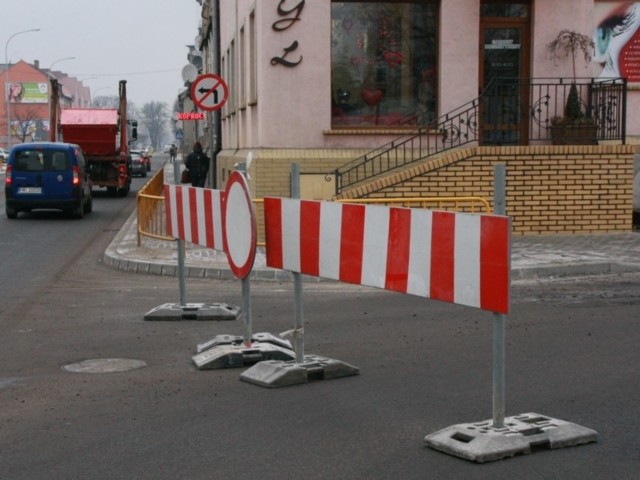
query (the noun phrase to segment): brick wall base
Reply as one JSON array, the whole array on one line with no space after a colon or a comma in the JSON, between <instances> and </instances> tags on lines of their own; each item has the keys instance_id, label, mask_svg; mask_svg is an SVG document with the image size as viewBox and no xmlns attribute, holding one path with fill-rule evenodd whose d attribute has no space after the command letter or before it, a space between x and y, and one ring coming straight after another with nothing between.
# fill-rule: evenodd
<instances>
[{"instance_id":1,"label":"brick wall base","mask_svg":"<svg viewBox=\"0 0 640 480\"><path fill-rule=\"evenodd\" d=\"M568 146L544 146L485 147L471 147L450 152L418 163L391 174L359 185L341 194L338 198L367 198L433 196L480 196L492 201L494 166L504 162L507 174L507 214L511 216L514 234L600 233L632 230L633 211L633 159L636 147L628 145ZM299 163L301 173L326 173L367 152L353 149L331 150L313 150L259 149L251 151L254 160L250 169L251 181L254 197L290 195L289 171L291 163ZM222 186L235 164L246 159L247 151L223 151L218 157L218 178Z\"/></svg>"}]
</instances>

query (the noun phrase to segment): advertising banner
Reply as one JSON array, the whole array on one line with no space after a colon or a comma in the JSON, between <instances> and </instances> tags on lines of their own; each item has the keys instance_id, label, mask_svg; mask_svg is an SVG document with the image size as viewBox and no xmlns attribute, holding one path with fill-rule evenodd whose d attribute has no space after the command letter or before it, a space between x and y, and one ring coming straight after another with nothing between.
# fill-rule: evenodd
<instances>
[{"instance_id":1,"label":"advertising banner","mask_svg":"<svg viewBox=\"0 0 640 480\"><path fill-rule=\"evenodd\" d=\"M6 88L7 92L6 93L11 103L48 103L48 84L45 82L11 82Z\"/></svg>"}]
</instances>

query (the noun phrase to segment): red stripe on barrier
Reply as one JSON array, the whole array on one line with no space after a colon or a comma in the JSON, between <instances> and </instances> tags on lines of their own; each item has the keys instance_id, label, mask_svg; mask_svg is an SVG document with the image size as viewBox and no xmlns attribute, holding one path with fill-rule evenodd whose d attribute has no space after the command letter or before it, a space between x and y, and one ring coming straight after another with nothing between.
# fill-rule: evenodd
<instances>
[{"instance_id":1,"label":"red stripe on barrier","mask_svg":"<svg viewBox=\"0 0 640 480\"><path fill-rule=\"evenodd\" d=\"M403 292L407 291L410 246L411 211L408 209L391 208L389 211L389 224L385 289Z\"/></svg>"},{"instance_id":2,"label":"red stripe on barrier","mask_svg":"<svg viewBox=\"0 0 640 480\"><path fill-rule=\"evenodd\" d=\"M480 309L506 314L509 310L509 281L510 263L509 230L510 226L508 218L500 217L491 217L483 216L481 220L481 228L480 251L481 258L480 271Z\"/></svg>"},{"instance_id":3,"label":"red stripe on barrier","mask_svg":"<svg viewBox=\"0 0 640 480\"><path fill-rule=\"evenodd\" d=\"M365 205L344 204L342 208L341 236L340 253L339 281L360 284L362 273L365 208Z\"/></svg>"},{"instance_id":4,"label":"red stripe on barrier","mask_svg":"<svg viewBox=\"0 0 640 480\"><path fill-rule=\"evenodd\" d=\"M214 243L214 238L215 222L213 208L213 190L209 189L203 189L204 199L204 204L205 214L204 218L205 222L205 231L206 237L205 242L207 247L213 249L216 247Z\"/></svg>"},{"instance_id":5,"label":"red stripe on barrier","mask_svg":"<svg viewBox=\"0 0 640 480\"><path fill-rule=\"evenodd\" d=\"M301 201L300 206L300 271L310 275L319 276L319 260L320 222L320 216L321 206L320 202L312 201Z\"/></svg>"},{"instance_id":6,"label":"red stripe on barrier","mask_svg":"<svg viewBox=\"0 0 640 480\"><path fill-rule=\"evenodd\" d=\"M175 190L176 198L176 203L178 230L178 234L176 238L185 239L185 233L183 213L183 206L182 187L177 186Z\"/></svg>"},{"instance_id":7,"label":"red stripe on barrier","mask_svg":"<svg viewBox=\"0 0 640 480\"><path fill-rule=\"evenodd\" d=\"M264 198L264 205L265 234L266 246L266 263L268 267L283 269L282 216L282 207L280 198Z\"/></svg>"},{"instance_id":8,"label":"red stripe on barrier","mask_svg":"<svg viewBox=\"0 0 640 480\"><path fill-rule=\"evenodd\" d=\"M451 302L454 302L454 250L455 228L455 214L444 212L434 212L433 216L431 256L430 287L429 297L435 299Z\"/></svg>"},{"instance_id":9,"label":"red stripe on barrier","mask_svg":"<svg viewBox=\"0 0 640 480\"><path fill-rule=\"evenodd\" d=\"M174 235L172 224L172 212L170 207L171 203L171 196L170 187L167 183L164 186L165 210L165 216L167 232L167 236L173 237Z\"/></svg>"},{"instance_id":10,"label":"red stripe on barrier","mask_svg":"<svg viewBox=\"0 0 640 480\"><path fill-rule=\"evenodd\" d=\"M188 204L189 211L188 213L190 218L191 242L196 244L200 244L199 233L199 223L197 207L196 194L196 189L187 187L188 191L189 205Z\"/></svg>"}]
</instances>

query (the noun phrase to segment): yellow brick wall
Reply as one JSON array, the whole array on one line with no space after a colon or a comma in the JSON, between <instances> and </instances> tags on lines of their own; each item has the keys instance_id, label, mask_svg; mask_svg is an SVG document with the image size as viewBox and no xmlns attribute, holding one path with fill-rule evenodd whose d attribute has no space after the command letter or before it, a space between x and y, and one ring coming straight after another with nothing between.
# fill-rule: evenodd
<instances>
[{"instance_id":1,"label":"yellow brick wall","mask_svg":"<svg viewBox=\"0 0 640 480\"><path fill-rule=\"evenodd\" d=\"M492 202L494 166L499 163L505 163L507 176L507 213L511 216L514 234L545 234L629 231L632 227L633 177L633 157L636 147L625 145L577 146L545 146L501 147L472 147L458 150L418 164L344 192L339 198L361 198L435 196L479 196ZM330 150L326 149L256 149L252 151L253 161L249 172L251 189L255 198L290 195L289 171L292 163L298 163L301 173L326 173L367 152L355 149ZM218 171L219 185L223 185L234 164L245 161L248 151L222 151L218 158Z\"/></svg>"}]
</instances>

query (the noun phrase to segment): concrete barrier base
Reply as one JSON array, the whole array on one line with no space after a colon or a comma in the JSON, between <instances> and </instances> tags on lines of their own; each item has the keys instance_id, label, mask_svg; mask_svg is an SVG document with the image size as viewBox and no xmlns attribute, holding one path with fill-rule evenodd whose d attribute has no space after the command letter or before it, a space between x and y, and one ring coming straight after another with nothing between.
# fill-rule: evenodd
<instances>
[{"instance_id":1,"label":"concrete barrier base","mask_svg":"<svg viewBox=\"0 0 640 480\"><path fill-rule=\"evenodd\" d=\"M197 354L192 359L197 368L203 370L208 369L237 368L268 360L289 360L295 358L290 342L269 333L264 332L253 334L249 345L245 344L243 336L227 335L219 335L197 347Z\"/></svg>"},{"instance_id":2,"label":"concrete barrier base","mask_svg":"<svg viewBox=\"0 0 640 480\"><path fill-rule=\"evenodd\" d=\"M270 360L258 363L241 374L240 379L244 381L268 388L273 388L300 384L315 380L326 380L359 374L359 368L338 360L315 355L306 355L303 362Z\"/></svg>"},{"instance_id":3,"label":"concrete barrier base","mask_svg":"<svg viewBox=\"0 0 640 480\"><path fill-rule=\"evenodd\" d=\"M221 303L215 303L211 304L203 303L186 303L184 306L176 303L165 303L154 308L145 314L144 320L151 321L171 321L188 320L211 321L233 320L237 319L241 311L240 307Z\"/></svg>"},{"instance_id":4,"label":"concrete barrier base","mask_svg":"<svg viewBox=\"0 0 640 480\"><path fill-rule=\"evenodd\" d=\"M492 419L481 422L455 425L426 436L425 443L428 447L468 460L480 463L492 461L523 454L527 454L544 449L554 449L584 444L597 441L597 432L579 425L535 413L527 413L505 418L504 428L494 428Z\"/></svg>"}]
</instances>

